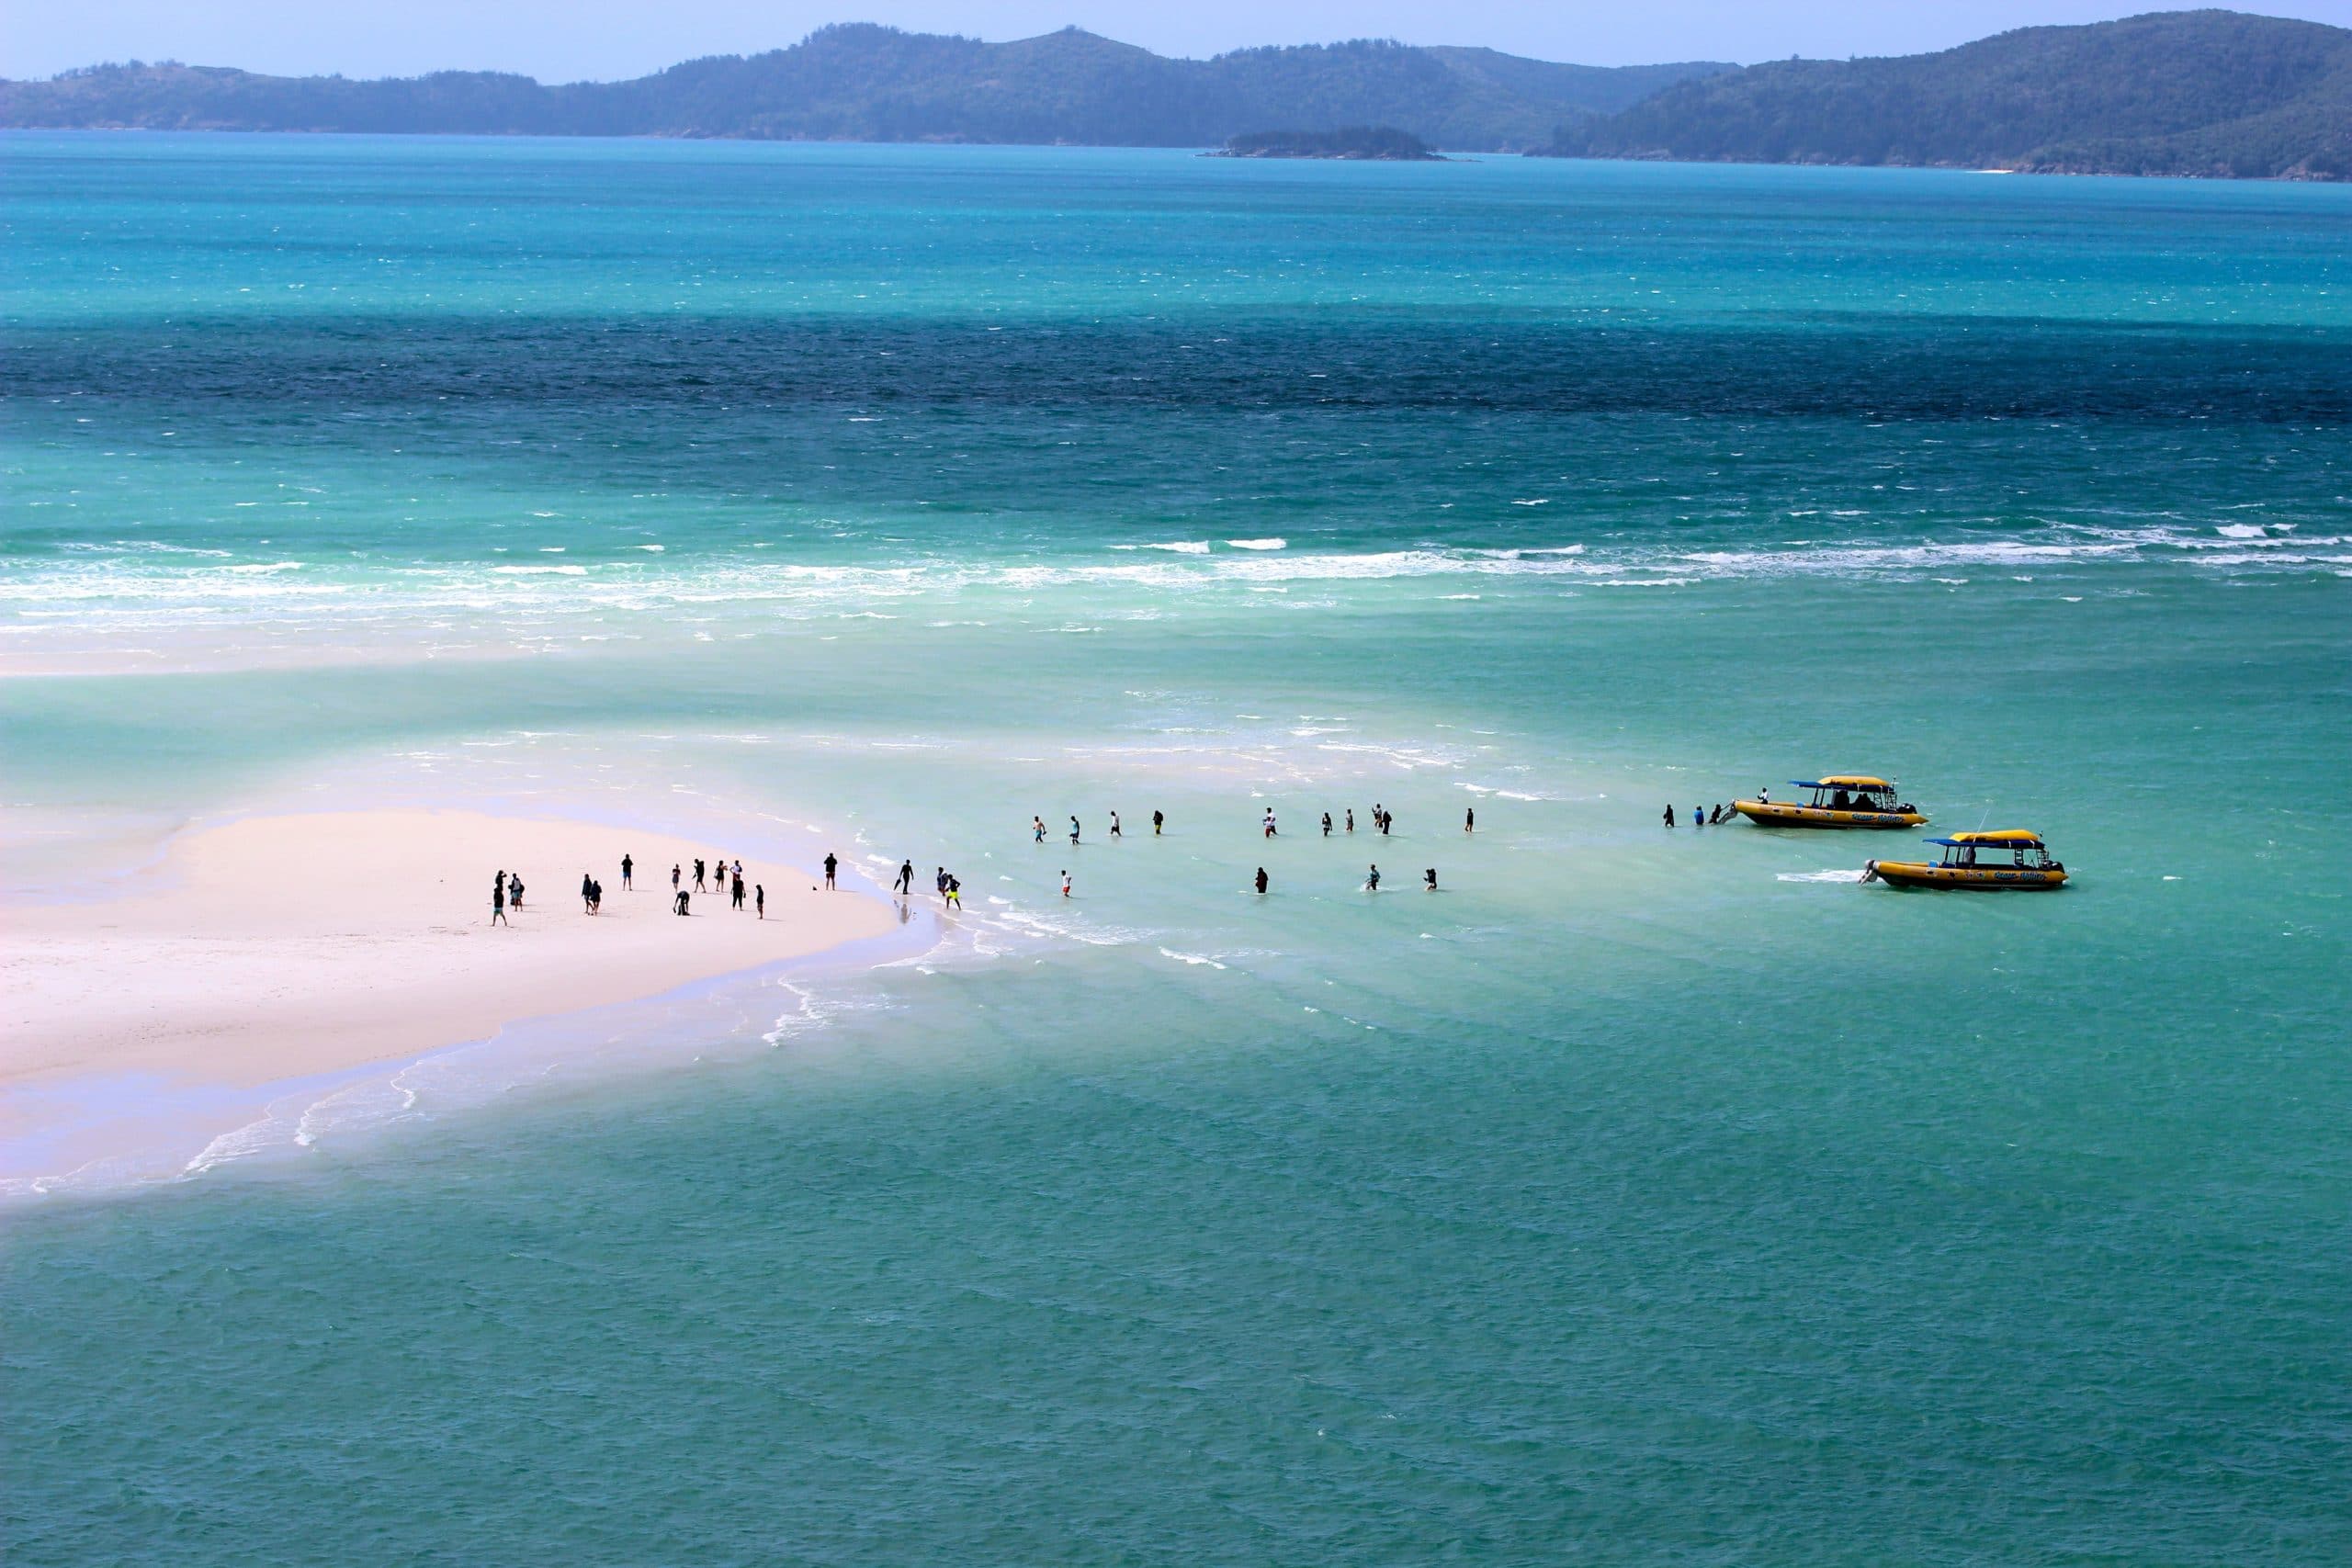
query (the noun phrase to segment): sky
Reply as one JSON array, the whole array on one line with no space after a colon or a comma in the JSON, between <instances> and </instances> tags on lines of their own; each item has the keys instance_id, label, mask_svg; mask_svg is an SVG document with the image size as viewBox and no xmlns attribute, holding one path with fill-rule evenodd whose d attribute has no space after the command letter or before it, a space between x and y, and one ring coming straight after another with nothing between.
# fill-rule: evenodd
<instances>
[{"instance_id":1,"label":"sky","mask_svg":"<svg viewBox=\"0 0 2352 1568\"><path fill-rule=\"evenodd\" d=\"M1001 40L1076 26L1165 54L1204 56L1238 48L1385 36L1410 43L1482 45L1538 58L1603 65L1702 59L1748 62L1801 53L1812 57L1905 53L1943 48L2017 26L2097 21L2162 7L2160 0L2118 5L2087 0L422 0L346 5L314 0L11 0L0 38L0 75L26 78L104 61L169 59L287 74L403 75L441 68L514 70L548 82L635 77L687 58L786 47L829 21L870 21ZM2247 9L2352 27L2352 0L2279 0Z\"/></svg>"}]
</instances>

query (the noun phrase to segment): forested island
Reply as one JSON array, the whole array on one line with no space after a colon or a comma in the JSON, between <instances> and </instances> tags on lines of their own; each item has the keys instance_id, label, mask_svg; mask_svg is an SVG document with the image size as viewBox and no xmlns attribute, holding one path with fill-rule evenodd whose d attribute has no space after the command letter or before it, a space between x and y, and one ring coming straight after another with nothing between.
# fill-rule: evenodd
<instances>
[{"instance_id":1,"label":"forested island","mask_svg":"<svg viewBox=\"0 0 2352 1568\"><path fill-rule=\"evenodd\" d=\"M1170 59L1074 28L1001 44L858 24L824 28L787 50L694 60L633 81L545 85L521 75L464 71L385 80L271 77L220 67L147 63L105 65L45 81L0 83L0 126L348 132L645 136L1211 148L1261 126L1396 126L1440 148L1519 152L1543 145L1562 120L1623 110L1674 81L1737 68L1718 62L1604 68L1542 62L1476 48L1422 48L1376 41L1238 51L1206 60Z\"/></svg>"},{"instance_id":2,"label":"forested island","mask_svg":"<svg viewBox=\"0 0 2352 1568\"><path fill-rule=\"evenodd\" d=\"M1245 133L1229 139L1223 148L1206 155L1217 157L1375 161L1445 161L1419 138L1393 127L1348 127L1330 131L1272 130Z\"/></svg>"},{"instance_id":3,"label":"forested island","mask_svg":"<svg viewBox=\"0 0 2352 1568\"><path fill-rule=\"evenodd\" d=\"M0 82L0 127L681 137L1226 148L1236 156L1404 157L1404 152L1317 149L1298 138L1360 136L1329 127L1384 128L1430 149L1531 152L1565 157L1970 167L2036 172L2352 179L2352 29L2215 10L2154 14L2095 26L2023 28L1937 53L1893 58L1600 68L1542 62L1475 48L1413 47L1380 41L1245 50L1204 60L1168 59L1074 28L1001 44L862 24L824 28L787 50L694 60L633 81L544 85L523 75L453 71L404 79L287 78L180 63L103 65L42 81ZM1260 136L1291 140L1297 151L1230 146Z\"/></svg>"},{"instance_id":4,"label":"forested island","mask_svg":"<svg viewBox=\"0 0 2352 1568\"><path fill-rule=\"evenodd\" d=\"M2150 15L2106 24L2016 30L1939 53L1883 59L1778 62L1671 86L1623 112L1566 121L1544 152L1561 156L1776 163L1951 166L2050 173L2331 179L2352 178L2352 29L2208 9Z\"/></svg>"}]
</instances>

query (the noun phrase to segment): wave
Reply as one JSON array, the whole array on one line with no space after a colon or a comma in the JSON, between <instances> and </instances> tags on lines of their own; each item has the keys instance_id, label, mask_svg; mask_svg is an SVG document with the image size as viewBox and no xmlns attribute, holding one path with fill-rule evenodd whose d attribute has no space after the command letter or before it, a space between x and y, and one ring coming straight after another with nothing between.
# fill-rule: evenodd
<instances>
[{"instance_id":1,"label":"wave","mask_svg":"<svg viewBox=\"0 0 2352 1568\"><path fill-rule=\"evenodd\" d=\"M1185 596L1421 579L1531 583L1620 588L1684 587L1707 581L1807 577L1965 583L1977 570L2029 569L2045 582L2128 565L2233 574L2342 570L2339 536L2284 536L2283 525L2181 525L2115 528L2073 526L2025 537L1694 547L1660 542L1572 543L1502 549L1430 545L1389 549L1291 551L1283 539L1235 540L1227 553L1193 540L1121 547L1128 558L996 561L933 554L885 564L849 565L735 554L662 558L658 554L605 564L272 559L220 564L218 555L157 550L147 541L0 559L0 609L14 611L17 638L96 637L144 628L216 631L239 621L274 632L429 629L437 642L476 618L505 637L553 630L552 621L624 613L754 609L788 617L879 615L896 601L925 600L924 624L995 624L1020 617L1073 632L1160 611L1150 604L1111 604L1090 593L1080 618L1046 597L1071 589Z\"/></svg>"}]
</instances>

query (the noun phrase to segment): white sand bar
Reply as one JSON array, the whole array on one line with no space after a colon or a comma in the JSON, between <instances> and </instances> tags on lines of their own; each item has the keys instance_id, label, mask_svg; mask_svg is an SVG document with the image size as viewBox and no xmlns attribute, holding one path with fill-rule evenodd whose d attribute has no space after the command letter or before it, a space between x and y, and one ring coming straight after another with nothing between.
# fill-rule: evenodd
<instances>
[{"instance_id":1,"label":"white sand bar","mask_svg":"<svg viewBox=\"0 0 2352 1568\"><path fill-rule=\"evenodd\" d=\"M658 995L695 981L769 964L883 933L898 923L890 906L871 895L812 890L817 872L745 859L746 882L765 885L767 919L733 909L718 890L694 896L686 919L671 912L670 866L714 855L725 848L601 824L444 810L401 809L254 817L183 832L119 894L90 903L10 902L0 955L0 1087L130 1072L241 1087L333 1072L488 1037L510 1022ZM524 876L526 906L504 927L491 926L492 874L502 867ZM602 914L584 915L579 891L583 872L604 883ZM634 857L636 892L623 891L618 862Z\"/></svg>"}]
</instances>

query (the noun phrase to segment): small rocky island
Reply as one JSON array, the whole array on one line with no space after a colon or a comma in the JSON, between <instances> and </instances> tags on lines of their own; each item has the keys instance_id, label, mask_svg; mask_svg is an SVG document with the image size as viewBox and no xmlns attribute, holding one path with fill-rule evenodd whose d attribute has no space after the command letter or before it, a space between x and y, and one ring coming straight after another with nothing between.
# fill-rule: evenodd
<instances>
[{"instance_id":1,"label":"small rocky island","mask_svg":"<svg viewBox=\"0 0 2352 1568\"><path fill-rule=\"evenodd\" d=\"M1204 155L1215 157L1319 159L1374 161L1447 161L1414 135L1391 127L1354 127L1325 131L1297 130L1270 130L1247 133L1230 138L1222 149Z\"/></svg>"}]
</instances>

